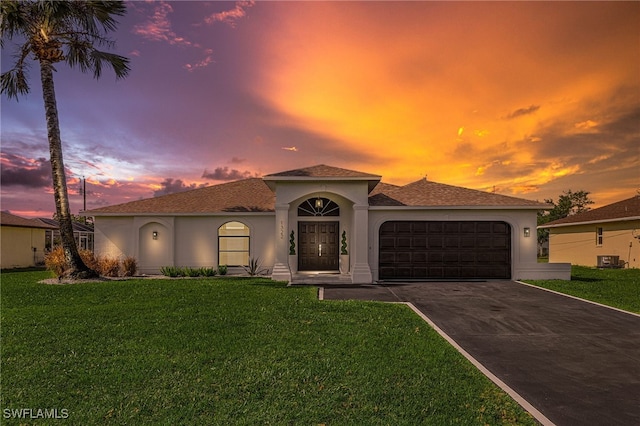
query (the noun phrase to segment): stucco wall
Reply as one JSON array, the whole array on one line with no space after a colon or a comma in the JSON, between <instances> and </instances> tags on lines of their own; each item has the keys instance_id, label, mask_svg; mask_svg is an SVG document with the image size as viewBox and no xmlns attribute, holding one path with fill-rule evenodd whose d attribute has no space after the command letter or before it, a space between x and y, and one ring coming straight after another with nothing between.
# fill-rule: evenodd
<instances>
[{"instance_id":1,"label":"stucco wall","mask_svg":"<svg viewBox=\"0 0 640 426\"><path fill-rule=\"evenodd\" d=\"M43 229L6 226L1 226L0 231L1 250L0 257L0 268L6 268L29 267L36 265L36 261L42 261L44 256L45 236L45 230ZM36 248L35 256L32 248Z\"/></svg>"},{"instance_id":2,"label":"stucco wall","mask_svg":"<svg viewBox=\"0 0 640 426\"><path fill-rule=\"evenodd\" d=\"M598 224L593 224L570 226L559 228L550 228L549 243L549 262L570 262L577 265L592 266L597 266L597 256L614 255L628 263L624 267L640 268L640 239L632 237L632 229L640 229L640 221L635 221L626 221ZM596 227L603 227L603 238L601 246L597 245L596 238Z\"/></svg>"},{"instance_id":3,"label":"stucco wall","mask_svg":"<svg viewBox=\"0 0 640 426\"><path fill-rule=\"evenodd\" d=\"M94 250L95 254L104 256L115 257L135 256L135 247L134 249L135 235L133 225L134 220L133 217L96 217L94 221Z\"/></svg>"},{"instance_id":4,"label":"stucco wall","mask_svg":"<svg viewBox=\"0 0 640 426\"><path fill-rule=\"evenodd\" d=\"M250 257L259 258L263 268L272 269L274 261L274 232L275 226L273 214L248 215L232 216L176 216L100 217L95 218L95 250L97 254L117 257L132 256L138 260L138 272L145 274L158 274L162 266L218 267L218 228L225 223L231 221L240 221L250 228Z\"/></svg>"}]
</instances>

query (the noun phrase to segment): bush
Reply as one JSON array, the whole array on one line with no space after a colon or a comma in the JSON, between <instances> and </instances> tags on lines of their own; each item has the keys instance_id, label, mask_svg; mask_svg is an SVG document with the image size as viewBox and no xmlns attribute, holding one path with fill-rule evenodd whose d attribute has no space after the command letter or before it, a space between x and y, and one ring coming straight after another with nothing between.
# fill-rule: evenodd
<instances>
[{"instance_id":1,"label":"bush","mask_svg":"<svg viewBox=\"0 0 640 426\"><path fill-rule=\"evenodd\" d=\"M61 278L67 268L64 252L61 246L55 246L52 250L45 254L44 260L46 268L51 271L55 274L57 278Z\"/></svg>"},{"instance_id":2,"label":"bush","mask_svg":"<svg viewBox=\"0 0 640 426\"><path fill-rule=\"evenodd\" d=\"M213 268L201 268L201 275L205 277L212 277L216 275L217 274L217 270Z\"/></svg>"},{"instance_id":3,"label":"bush","mask_svg":"<svg viewBox=\"0 0 640 426\"><path fill-rule=\"evenodd\" d=\"M128 256L123 259L122 264L123 276L127 277L131 277L135 275L137 271L137 261L134 257Z\"/></svg>"},{"instance_id":4,"label":"bush","mask_svg":"<svg viewBox=\"0 0 640 426\"><path fill-rule=\"evenodd\" d=\"M97 267L96 269L99 274L103 276L110 277L115 277L119 276L120 264L119 259L104 256L106 257L96 257L96 263Z\"/></svg>"},{"instance_id":5,"label":"bush","mask_svg":"<svg viewBox=\"0 0 640 426\"><path fill-rule=\"evenodd\" d=\"M201 269L199 268L184 267L184 275L188 277L197 277L201 275Z\"/></svg>"},{"instance_id":6,"label":"bush","mask_svg":"<svg viewBox=\"0 0 640 426\"><path fill-rule=\"evenodd\" d=\"M92 251L84 249L85 250L79 250L79 253L82 259L86 266L98 272L100 272L98 269L97 260L95 255Z\"/></svg>"},{"instance_id":7,"label":"bush","mask_svg":"<svg viewBox=\"0 0 640 426\"><path fill-rule=\"evenodd\" d=\"M137 260L133 257L126 257L121 263L118 258L105 256L96 256L91 250L79 250L79 254L86 266L96 271L102 276L110 277L127 276L134 276L137 270ZM49 252L45 254L45 266L59 278L63 276L68 267L65 259L63 247L57 245Z\"/></svg>"},{"instance_id":8,"label":"bush","mask_svg":"<svg viewBox=\"0 0 640 426\"><path fill-rule=\"evenodd\" d=\"M161 266L161 271L162 275L164 275L168 277L176 277L181 276L181 268L179 268L172 266L163 266L162 268Z\"/></svg>"},{"instance_id":9,"label":"bush","mask_svg":"<svg viewBox=\"0 0 640 426\"><path fill-rule=\"evenodd\" d=\"M226 275L228 270L228 269L227 265L218 265L218 273L221 275Z\"/></svg>"}]
</instances>

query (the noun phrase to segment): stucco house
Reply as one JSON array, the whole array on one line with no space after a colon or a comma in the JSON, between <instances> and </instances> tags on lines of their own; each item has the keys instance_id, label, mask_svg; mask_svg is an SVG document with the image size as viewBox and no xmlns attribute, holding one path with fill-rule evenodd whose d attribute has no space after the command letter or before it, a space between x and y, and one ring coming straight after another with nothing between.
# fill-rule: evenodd
<instances>
[{"instance_id":1,"label":"stucco house","mask_svg":"<svg viewBox=\"0 0 640 426\"><path fill-rule=\"evenodd\" d=\"M324 165L317 165L158 197L90 210L84 214L94 217L96 253L113 256L135 256L141 273L157 274L162 266L206 267L227 264L230 270L247 264L250 258L258 258L274 280L294 281L301 274L334 273L353 283L370 283L385 280L570 278L570 264L538 264L536 257L537 241L535 237L536 212L550 206L533 201L442 184L423 179L403 186L381 183L381 176Z\"/></svg>"},{"instance_id":2,"label":"stucco house","mask_svg":"<svg viewBox=\"0 0 640 426\"><path fill-rule=\"evenodd\" d=\"M44 262L45 238L45 232L55 229L53 225L46 224L34 219L29 219L14 215L7 212L0 212L0 244L1 248L0 257L0 265L1 269L30 267L38 265Z\"/></svg>"},{"instance_id":3,"label":"stucco house","mask_svg":"<svg viewBox=\"0 0 640 426\"><path fill-rule=\"evenodd\" d=\"M549 262L569 262L576 265L606 267L625 267L636 268L640 267L640 196L636 195L630 198L595 209L560 219L538 227L549 230Z\"/></svg>"}]
</instances>

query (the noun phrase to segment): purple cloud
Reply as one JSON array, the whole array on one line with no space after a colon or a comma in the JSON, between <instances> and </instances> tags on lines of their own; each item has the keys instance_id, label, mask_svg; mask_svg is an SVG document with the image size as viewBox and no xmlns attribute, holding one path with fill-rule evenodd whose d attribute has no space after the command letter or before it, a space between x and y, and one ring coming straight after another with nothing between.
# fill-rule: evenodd
<instances>
[{"instance_id":1,"label":"purple cloud","mask_svg":"<svg viewBox=\"0 0 640 426\"><path fill-rule=\"evenodd\" d=\"M183 192L189 190L198 188L197 184L193 183L189 185L185 184L181 179L165 178L165 180L159 184L163 187L162 188L154 192L154 198L162 195L166 195L179 192Z\"/></svg>"},{"instance_id":2,"label":"purple cloud","mask_svg":"<svg viewBox=\"0 0 640 426\"><path fill-rule=\"evenodd\" d=\"M237 20L242 18L247 15L245 10L255 5L255 1L237 1L234 8L230 10L215 13L204 19L207 24L212 24L216 22L224 22L228 24L232 27L235 27Z\"/></svg>"},{"instance_id":3,"label":"purple cloud","mask_svg":"<svg viewBox=\"0 0 640 426\"><path fill-rule=\"evenodd\" d=\"M249 178L250 177L257 177L257 175L247 171L242 172L238 170L234 169L231 170L227 167L217 167L213 172L209 172L206 168L201 177L221 181L231 181Z\"/></svg>"},{"instance_id":4,"label":"purple cloud","mask_svg":"<svg viewBox=\"0 0 640 426\"><path fill-rule=\"evenodd\" d=\"M0 173L1 182L3 186L22 186L30 188L37 188L50 187L52 184L50 162L44 158L32 159L16 155L2 152L1 157L2 167Z\"/></svg>"}]
</instances>

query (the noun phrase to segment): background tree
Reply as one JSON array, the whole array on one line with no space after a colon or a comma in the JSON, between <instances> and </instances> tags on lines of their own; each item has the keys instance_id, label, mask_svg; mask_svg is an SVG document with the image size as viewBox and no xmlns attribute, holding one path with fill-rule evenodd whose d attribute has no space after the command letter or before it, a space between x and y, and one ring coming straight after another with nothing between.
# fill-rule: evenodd
<instances>
[{"instance_id":1,"label":"background tree","mask_svg":"<svg viewBox=\"0 0 640 426\"><path fill-rule=\"evenodd\" d=\"M595 203L589 197L590 192L582 190L575 192L568 190L558 197L557 203L552 199L544 199L545 203L553 205L552 209L548 211L538 211L537 222L538 226L563 218L590 210L590 205ZM549 235L548 229L540 229L537 234L539 247L548 241Z\"/></svg>"},{"instance_id":2,"label":"background tree","mask_svg":"<svg viewBox=\"0 0 640 426\"><path fill-rule=\"evenodd\" d=\"M73 235L72 220L70 212L53 76L54 64L65 61L72 68L78 67L83 72L91 71L96 79L100 77L104 66L111 67L117 78L124 78L129 71L128 58L96 49L101 46L111 47L115 43L105 36L118 27L114 16L123 16L127 9L122 1L23 1L1 0L0 5L0 47L4 48L5 41L16 39L21 43L17 49L16 61L12 69L0 75L1 92L12 99L30 92L27 73L30 58L39 63L50 153L56 214L59 221L62 244L69 269L66 274L72 278L87 278L99 275L86 266L80 257Z\"/></svg>"}]
</instances>

